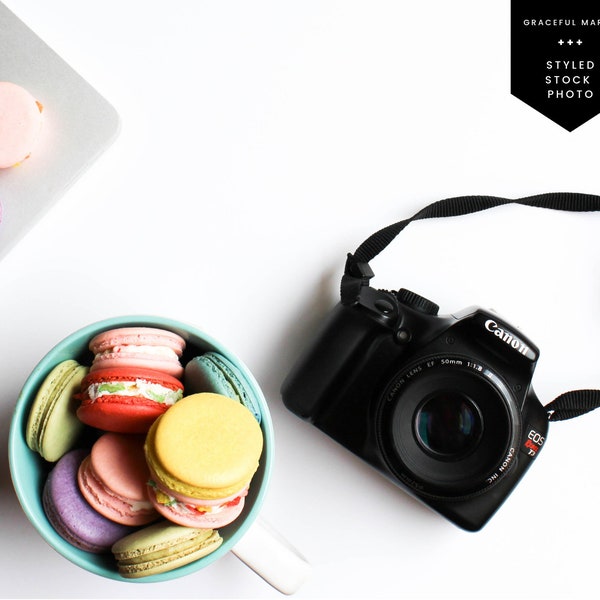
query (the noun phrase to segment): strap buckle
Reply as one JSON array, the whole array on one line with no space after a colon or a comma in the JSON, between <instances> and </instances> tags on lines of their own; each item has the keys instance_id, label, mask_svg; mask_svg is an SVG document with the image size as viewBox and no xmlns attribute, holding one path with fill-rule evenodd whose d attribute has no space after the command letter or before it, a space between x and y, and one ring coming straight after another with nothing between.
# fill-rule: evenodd
<instances>
[{"instance_id":1,"label":"strap buckle","mask_svg":"<svg viewBox=\"0 0 600 600\"><path fill-rule=\"evenodd\" d=\"M345 271L341 281L341 302L345 305L350 305L357 302L362 288L369 285L370 279L374 277L374 273L369 264L365 262L358 262L352 254L348 253L346 262Z\"/></svg>"}]
</instances>

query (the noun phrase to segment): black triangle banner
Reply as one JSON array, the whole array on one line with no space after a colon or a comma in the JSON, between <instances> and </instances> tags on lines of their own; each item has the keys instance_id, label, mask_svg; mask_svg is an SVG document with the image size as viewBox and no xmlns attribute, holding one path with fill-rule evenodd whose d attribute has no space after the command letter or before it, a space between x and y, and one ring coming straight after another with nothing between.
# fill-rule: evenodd
<instances>
[{"instance_id":1,"label":"black triangle banner","mask_svg":"<svg viewBox=\"0 0 600 600\"><path fill-rule=\"evenodd\" d=\"M511 94L530 106L568 131L572 131L600 113L600 5L589 0L511 0Z\"/></svg>"}]
</instances>

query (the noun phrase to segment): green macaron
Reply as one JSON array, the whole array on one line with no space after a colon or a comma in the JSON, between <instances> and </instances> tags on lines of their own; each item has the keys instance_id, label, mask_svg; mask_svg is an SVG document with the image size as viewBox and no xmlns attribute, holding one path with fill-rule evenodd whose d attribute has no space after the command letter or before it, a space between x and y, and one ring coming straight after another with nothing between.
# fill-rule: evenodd
<instances>
[{"instance_id":1,"label":"green macaron","mask_svg":"<svg viewBox=\"0 0 600 600\"><path fill-rule=\"evenodd\" d=\"M207 352L187 362L185 369L184 380L186 394L209 392L220 394L238 401L250 410L259 423L261 419L260 411L250 391L250 386L246 382L243 373L230 361L222 355L216 352Z\"/></svg>"},{"instance_id":2,"label":"green macaron","mask_svg":"<svg viewBox=\"0 0 600 600\"><path fill-rule=\"evenodd\" d=\"M209 554L218 548L223 541L217 530L208 529L198 529L176 525L167 521L162 521L158 523L136 531L117 541L112 547L112 551L116 559L119 573L126 578L140 578L165 572L188 564Z\"/></svg>"},{"instance_id":3,"label":"green macaron","mask_svg":"<svg viewBox=\"0 0 600 600\"><path fill-rule=\"evenodd\" d=\"M76 416L77 401L74 396L79 390L83 378L87 373L89 369L70 359L60 363L53 368L43 381L36 395L30 411L26 428L26 441L30 449L38 453L49 462L55 462L74 447L84 427L83 423Z\"/></svg>"}]
</instances>

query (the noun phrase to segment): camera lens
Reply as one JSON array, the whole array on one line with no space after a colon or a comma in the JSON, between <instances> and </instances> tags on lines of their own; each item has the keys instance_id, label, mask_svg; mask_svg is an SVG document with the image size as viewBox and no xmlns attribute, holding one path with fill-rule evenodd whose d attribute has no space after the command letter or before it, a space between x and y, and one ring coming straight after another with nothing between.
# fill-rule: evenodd
<instances>
[{"instance_id":1,"label":"camera lens","mask_svg":"<svg viewBox=\"0 0 600 600\"><path fill-rule=\"evenodd\" d=\"M383 458L392 474L419 493L442 498L459 498L477 494L500 481L512 467L521 430L520 412L508 387L491 369L470 359L456 356L435 356L407 366L391 376L380 397L376 415L376 435Z\"/></svg>"},{"instance_id":2,"label":"camera lens","mask_svg":"<svg viewBox=\"0 0 600 600\"><path fill-rule=\"evenodd\" d=\"M480 441L483 427L481 414L475 403L465 395L460 392L448 390L435 393L424 401L416 413L415 422L415 430L417 438L426 451L443 458L451 459L462 457L475 449Z\"/></svg>"}]
</instances>

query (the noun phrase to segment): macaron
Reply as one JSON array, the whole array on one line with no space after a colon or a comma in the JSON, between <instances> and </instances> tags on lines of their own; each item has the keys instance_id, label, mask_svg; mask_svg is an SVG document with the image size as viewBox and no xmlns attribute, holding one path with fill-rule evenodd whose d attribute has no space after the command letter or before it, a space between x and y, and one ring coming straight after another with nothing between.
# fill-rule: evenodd
<instances>
[{"instance_id":1,"label":"macaron","mask_svg":"<svg viewBox=\"0 0 600 600\"><path fill-rule=\"evenodd\" d=\"M137 436L114 433L106 433L95 442L90 453L80 464L77 478L80 491L91 507L110 520L127 526L142 526L157 520L159 516L148 497L147 486L149 474L145 459L142 436Z\"/></svg>"},{"instance_id":2,"label":"macaron","mask_svg":"<svg viewBox=\"0 0 600 600\"><path fill-rule=\"evenodd\" d=\"M61 537L79 549L94 553L102 553L109 552L113 544L121 538L132 532L130 527L112 521L103 516L91 507L80 492L77 480L77 472L82 461L89 452L85 449L75 449L65 454L54 466L49 474L44 486L42 497L43 508L51 525Z\"/></svg>"},{"instance_id":3,"label":"macaron","mask_svg":"<svg viewBox=\"0 0 600 600\"><path fill-rule=\"evenodd\" d=\"M197 393L183 398L154 422L146 437L145 452L152 479L149 488L149 496L158 512L175 523L186 526L217 528L229 524L241 514L249 485L258 467L263 445L262 430L250 411L236 400L215 393Z\"/></svg>"},{"instance_id":4,"label":"macaron","mask_svg":"<svg viewBox=\"0 0 600 600\"><path fill-rule=\"evenodd\" d=\"M117 367L91 370L81 382L81 391L78 397L81 403L77 410L77 416L83 423L105 431L128 433L145 433L157 417L163 413L183 396L183 383L178 379L161 371L132 367Z\"/></svg>"},{"instance_id":5,"label":"macaron","mask_svg":"<svg viewBox=\"0 0 600 600\"><path fill-rule=\"evenodd\" d=\"M166 572L185 565L204 557L211 553L221 545L223 540L217 531L210 529L203 529L184 527L166 521L161 522L139 530L128 535L116 542L112 547L112 551L116 559L119 573L125 578L139 578Z\"/></svg>"},{"instance_id":6,"label":"macaron","mask_svg":"<svg viewBox=\"0 0 600 600\"><path fill-rule=\"evenodd\" d=\"M91 371L102 368L125 367L137 367L157 370L178 378L182 376L184 370L180 358L185 348L185 340L176 333L158 328L146 327L124 327L102 332L94 337L89 344L89 348L94 355L94 359L91 367Z\"/></svg>"},{"instance_id":7,"label":"macaron","mask_svg":"<svg viewBox=\"0 0 600 600\"><path fill-rule=\"evenodd\" d=\"M224 356L216 352L207 352L190 360L184 368L184 381L186 393L211 392L224 395L237 400L250 410L259 423L261 419L260 411L242 372L230 361Z\"/></svg>"},{"instance_id":8,"label":"macaron","mask_svg":"<svg viewBox=\"0 0 600 600\"><path fill-rule=\"evenodd\" d=\"M231 523L242 513L248 491L247 487L227 498L212 500L193 498L171 491L162 485L156 483L155 478L149 481L150 491L149 496L157 511L163 516L174 523L187 527L216 528L223 527Z\"/></svg>"},{"instance_id":9,"label":"macaron","mask_svg":"<svg viewBox=\"0 0 600 600\"><path fill-rule=\"evenodd\" d=\"M15 166L29 157L33 150L39 138L42 126L42 106L26 89L12 82L0 81L0 169Z\"/></svg>"},{"instance_id":10,"label":"macaron","mask_svg":"<svg viewBox=\"0 0 600 600\"><path fill-rule=\"evenodd\" d=\"M38 453L49 462L55 462L69 450L74 448L84 427L83 423L76 417L77 401L75 397L82 381L88 371L87 367L80 365L77 361L69 359L60 363L53 368L43 381L35 397L29 413L26 429L26 441L30 449Z\"/></svg>"}]
</instances>

